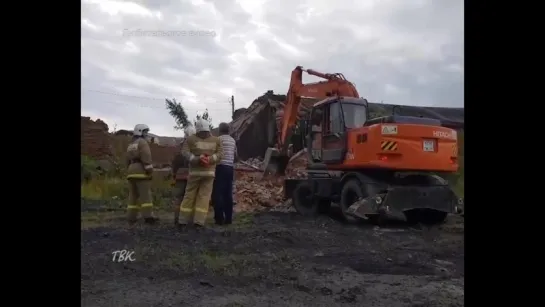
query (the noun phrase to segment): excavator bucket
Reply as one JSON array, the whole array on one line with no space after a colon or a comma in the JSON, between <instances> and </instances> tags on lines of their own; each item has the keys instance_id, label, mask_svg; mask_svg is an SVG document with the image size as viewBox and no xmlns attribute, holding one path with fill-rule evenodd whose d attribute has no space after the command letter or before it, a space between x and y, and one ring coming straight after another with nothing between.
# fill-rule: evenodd
<instances>
[{"instance_id":1,"label":"excavator bucket","mask_svg":"<svg viewBox=\"0 0 545 307\"><path fill-rule=\"evenodd\" d=\"M269 147L266 152L264 159L263 168L264 174L284 175L290 158L286 155L281 153L277 148Z\"/></svg>"}]
</instances>

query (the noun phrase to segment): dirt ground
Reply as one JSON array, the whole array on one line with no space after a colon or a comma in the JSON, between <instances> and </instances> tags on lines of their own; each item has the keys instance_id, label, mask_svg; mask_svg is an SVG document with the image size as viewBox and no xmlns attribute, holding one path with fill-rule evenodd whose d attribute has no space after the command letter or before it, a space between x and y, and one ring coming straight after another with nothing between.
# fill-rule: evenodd
<instances>
[{"instance_id":1,"label":"dirt ground","mask_svg":"<svg viewBox=\"0 0 545 307\"><path fill-rule=\"evenodd\" d=\"M81 240L81 306L146 306L347 306L383 306L387 307L408 306L464 306L464 244L463 221L455 217L441 228L419 229L403 225L380 227L369 225L346 225L325 215L312 220L288 212L266 212L253 215L239 215L235 225L227 227L212 227L200 232L193 230L182 232L172 227L169 219L156 226L141 225L129 230L121 218L93 223L82 221ZM133 251L133 261L112 262L112 252L123 249Z\"/></svg>"}]
</instances>

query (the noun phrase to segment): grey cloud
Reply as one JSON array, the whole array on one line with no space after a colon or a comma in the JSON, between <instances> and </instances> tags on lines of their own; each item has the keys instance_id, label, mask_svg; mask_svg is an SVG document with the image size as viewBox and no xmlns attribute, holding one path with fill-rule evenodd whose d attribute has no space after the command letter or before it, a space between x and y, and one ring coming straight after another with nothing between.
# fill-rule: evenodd
<instances>
[{"instance_id":1,"label":"grey cloud","mask_svg":"<svg viewBox=\"0 0 545 307\"><path fill-rule=\"evenodd\" d=\"M367 2L344 0L336 4L323 0L301 0L295 5L288 0L266 1L203 0L201 5L193 5L191 1L136 1L143 9L133 6L131 10L122 8L128 1L114 3L107 0L82 0L82 88L149 98L142 99L82 90L82 112L99 116L122 125L130 126L141 122L149 123L157 134L177 134L172 129L173 121L163 107L163 98L175 97L186 105L191 116L208 108L215 123L230 120L230 107L226 100L234 91L237 108L247 106L259 95L270 89L280 93L288 91L290 71L298 65L326 72L341 72L356 85L361 95L371 100L391 103L458 107L463 105L463 0L434 1L430 0L412 1L390 0ZM198 31L213 30L217 36L172 35L163 37L123 35L123 30L138 31ZM262 60L247 58L246 42L254 41ZM283 48L274 40L279 40L290 46ZM317 79L306 77L307 83ZM108 12L101 11L101 7L109 8Z\"/></svg>"}]
</instances>

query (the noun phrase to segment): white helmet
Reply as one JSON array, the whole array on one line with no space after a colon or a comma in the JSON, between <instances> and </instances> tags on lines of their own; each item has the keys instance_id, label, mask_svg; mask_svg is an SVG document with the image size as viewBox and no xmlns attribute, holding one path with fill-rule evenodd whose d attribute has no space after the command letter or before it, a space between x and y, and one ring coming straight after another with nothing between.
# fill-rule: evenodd
<instances>
[{"instance_id":1,"label":"white helmet","mask_svg":"<svg viewBox=\"0 0 545 307\"><path fill-rule=\"evenodd\" d=\"M196 129L191 125L187 126L184 130L184 133L186 138L190 136L195 134L196 133Z\"/></svg>"},{"instance_id":2,"label":"white helmet","mask_svg":"<svg viewBox=\"0 0 545 307\"><path fill-rule=\"evenodd\" d=\"M197 120L195 125L196 131L197 132L209 132L210 130L210 123L208 120L204 119L201 119Z\"/></svg>"},{"instance_id":3,"label":"white helmet","mask_svg":"<svg viewBox=\"0 0 545 307\"><path fill-rule=\"evenodd\" d=\"M138 124L134 127L133 134L135 136L142 136L148 132L149 132L150 129L149 126L148 126L144 124Z\"/></svg>"}]
</instances>

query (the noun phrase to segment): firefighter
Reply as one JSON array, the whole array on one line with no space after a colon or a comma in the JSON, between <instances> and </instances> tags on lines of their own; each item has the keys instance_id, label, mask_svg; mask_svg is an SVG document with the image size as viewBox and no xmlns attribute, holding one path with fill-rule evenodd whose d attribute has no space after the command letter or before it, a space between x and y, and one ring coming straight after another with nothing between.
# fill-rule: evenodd
<instances>
[{"instance_id":1,"label":"firefighter","mask_svg":"<svg viewBox=\"0 0 545 307\"><path fill-rule=\"evenodd\" d=\"M222 159L222 146L219 138L211 135L209 122L205 119L201 119L196 122L196 134L188 137L184 143L182 149L182 153L189 161L190 165L187 185L183 201L180 207L179 225L183 227L192 221L197 228L204 227L208 212L214 180L216 164Z\"/></svg>"},{"instance_id":2,"label":"firefighter","mask_svg":"<svg viewBox=\"0 0 545 307\"><path fill-rule=\"evenodd\" d=\"M174 185L174 197L173 201L174 215L174 221L175 225L178 225L180 210L180 206L185 194L186 187L188 174L189 170L189 162L182 154L181 149L175 156L172 162L172 173L174 180L173 187ZM182 148L188 137L196 133L194 126L189 126L184 129L184 139L181 144Z\"/></svg>"},{"instance_id":3,"label":"firefighter","mask_svg":"<svg viewBox=\"0 0 545 307\"><path fill-rule=\"evenodd\" d=\"M134 129L132 142L127 149L127 178L129 185L129 190L128 219L129 224L132 225L137 221L139 211L144 219L146 224L153 224L158 221L153 215L153 206L151 190L151 179L153 171L151 152L147 139L149 130L148 126L144 124L137 124Z\"/></svg>"}]
</instances>

